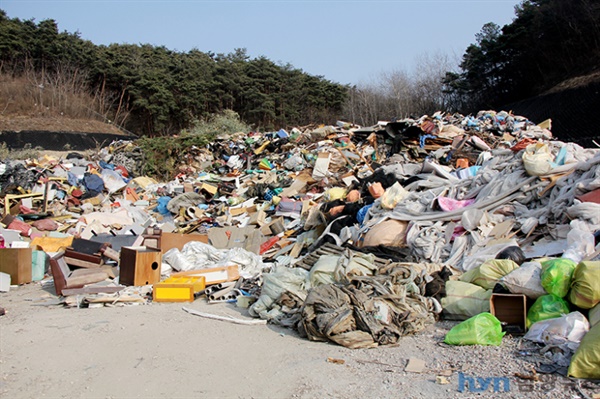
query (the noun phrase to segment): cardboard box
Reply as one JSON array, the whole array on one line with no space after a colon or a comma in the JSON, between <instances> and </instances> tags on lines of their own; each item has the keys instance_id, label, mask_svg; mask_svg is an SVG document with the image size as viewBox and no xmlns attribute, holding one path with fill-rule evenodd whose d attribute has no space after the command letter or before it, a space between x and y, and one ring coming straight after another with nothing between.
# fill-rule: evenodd
<instances>
[{"instance_id":1,"label":"cardboard box","mask_svg":"<svg viewBox=\"0 0 600 399\"><path fill-rule=\"evenodd\" d=\"M526 324L527 306L527 297L522 294L503 294L493 293L490 298L490 313L496 317L502 324L503 330L514 335L519 335L524 334L527 330Z\"/></svg>"},{"instance_id":2,"label":"cardboard box","mask_svg":"<svg viewBox=\"0 0 600 399\"><path fill-rule=\"evenodd\" d=\"M198 241L207 244L208 242L208 236L201 234L188 234L166 233L164 231L161 235L160 247L162 254L173 248L178 248L180 251L186 243L193 241Z\"/></svg>"},{"instance_id":3,"label":"cardboard box","mask_svg":"<svg viewBox=\"0 0 600 399\"><path fill-rule=\"evenodd\" d=\"M0 272L8 273L11 277L11 284L22 284L32 282L32 248L0 248Z\"/></svg>"}]
</instances>

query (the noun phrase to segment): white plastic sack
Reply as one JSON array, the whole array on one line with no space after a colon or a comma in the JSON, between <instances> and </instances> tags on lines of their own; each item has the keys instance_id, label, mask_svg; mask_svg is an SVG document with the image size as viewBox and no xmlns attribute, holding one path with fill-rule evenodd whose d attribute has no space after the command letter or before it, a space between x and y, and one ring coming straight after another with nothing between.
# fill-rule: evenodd
<instances>
[{"instance_id":1,"label":"white plastic sack","mask_svg":"<svg viewBox=\"0 0 600 399\"><path fill-rule=\"evenodd\" d=\"M552 169L553 156L549 147L547 144L538 143L532 144L526 147L522 157L524 168L530 176L540 176L549 174Z\"/></svg>"},{"instance_id":2,"label":"white plastic sack","mask_svg":"<svg viewBox=\"0 0 600 399\"><path fill-rule=\"evenodd\" d=\"M466 210L461 217L461 223L465 230L470 231L477 229L485 213L481 210L476 208Z\"/></svg>"},{"instance_id":3,"label":"white plastic sack","mask_svg":"<svg viewBox=\"0 0 600 399\"><path fill-rule=\"evenodd\" d=\"M203 243L199 241L191 241L182 246L182 253L189 262L193 264L195 269L199 269L211 267L215 267L215 264L221 260L222 256L222 252L211 245Z\"/></svg>"},{"instance_id":4,"label":"white plastic sack","mask_svg":"<svg viewBox=\"0 0 600 399\"><path fill-rule=\"evenodd\" d=\"M562 257L567 258L578 264L585 256L594 252L595 240L594 236L588 227L587 223L579 220L573 220L570 224L571 229L568 234L567 237L568 248L564 253Z\"/></svg>"},{"instance_id":5,"label":"white plastic sack","mask_svg":"<svg viewBox=\"0 0 600 399\"><path fill-rule=\"evenodd\" d=\"M227 266L233 264L235 264L239 266L240 275L245 278L251 278L260 274L265 266L261 256L248 251L242 248L232 248L228 250L222 250L222 257L215 267L222 266Z\"/></svg>"},{"instance_id":6,"label":"white plastic sack","mask_svg":"<svg viewBox=\"0 0 600 399\"><path fill-rule=\"evenodd\" d=\"M163 261L162 263L161 261L161 273L160 271L161 276L168 276L172 273L173 269L169 264Z\"/></svg>"},{"instance_id":7,"label":"white plastic sack","mask_svg":"<svg viewBox=\"0 0 600 399\"><path fill-rule=\"evenodd\" d=\"M582 219L587 221L593 225L600 225L600 204L595 203L591 202L585 202L583 203L577 203L567 208L566 211L567 216L572 219Z\"/></svg>"},{"instance_id":8,"label":"white plastic sack","mask_svg":"<svg viewBox=\"0 0 600 399\"><path fill-rule=\"evenodd\" d=\"M101 175L101 177L107 190L112 194L124 188L127 184L119 173L109 169L103 169Z\"/></svg>"},{"instance_id":9,"label":"white plastic sack","mask_svg":"<svg viewBox=\"0 0 600 399\"><path fill-rule=\"evenodd\" d=\"M163 254L163 261L176 271L185 271L194 270L194 265L186 259L186 257L180 252L178 248L172 248Z\"/></svg>"},{"instance_id":10,"label":"white plastic sack","mask_svg":"<svg viewBox=\"0 0 600 399\"><path fill-rule=\"evenodd\" d=\"M301 155L293 155L284 162L283 165L287 170L298 171L302 170L305 167L304 160Z\"/></svg>"},{"instance_id":11,"label":"white plastic sack","mask_svg":"<svg viewBox=\"0 0 600 399\"><path fill-rule=\"evenodd\" d=\"M310 282L312 287L315 287L326 284L333 284L336 282L334 276L335 271L341 256L333 255L322 255L313 266L310 271Z\"/></svg>"},{"instance_id":12,"label":"white plastic sack","mask_svg":"<svg viewBox=\"0 0 600 399\"><path fill-rule=\"evenodd\" d=\"M516 240L512 239L502 243L498 244L490 245L483 247L476 246L472 247L469 253L464 256L463 261L462 268L465 272L479 266L489 259L494 259L499 252L510 246L519 246Z\"/></svg>"},{"instance_id":13,"label":"white plastic sack","mask_svg":"<svg viewBox=\"0 0 600 399\"><path fill-rule=\"evenodd\" d=\"M590 329L590 325L587 319L579 312L575 311L561 317L539 321L533 324L525 335L524 339L548 345L561 345L567 343L579 343L583 337ZM577 349L571 345L568 346L573 350Z\"/></svg>"},{"instance_id":14,"label":"white plastic sack","mask_svg":"<svg viewBox=\"0 0 600 399\"><path fill-rule=\"evenodd\" d=\"M396 182L390 187L385 191L381 198L381 204L382 208L390 210L394 208L408 193L400 183Z\"/></svg>"},{"instance_id":15,"label":"white plastic sack","mask_svg":"<svg viewBox=\"0 0 600 399\"><path fill-rule=\"evenodd\" d=\"M263 275L263 284L261 294L257 301L248 309L251 316L255 317L259 317L263 319L272 319L273 315L269 312L273 307L276 301L282 293L288 291L293 293L304 300L306 293L311 286L308 280L309 272L301 268L297 268L277 267L274 271Z\"/></svg>"},{"instance_id":16,"label":"white plastic sack","mask_svg":"<svg viewBox=\"0 0 600 399\"><path fill-rule=\"evenodd\" d=\"M241 160L239 155L231 155L227 162L227 166L233 169L241 169L243 166L243 160Z\"/></svg>"},{"instance_id":17,"label":"white plastic sack","mask_svg":"<svg viewBox=\"0 0 600 399\"><path fill-rule=\"evenodd\" d=\"M535 261L523 263L521 266L500 279L500 281L512 294L523 294L530 298L534 299L547 294L541 284L541 273L542 267L540 263Z\"/></svg>"},{"instance_id":18,"label":"white plastic sack","mask_svg":"<svg viewBox=\"0 0 600 399\"><path fill-rule=\"evenodd\" d=\"M260 274L265 266L260 256L241 248L224 249L220 250L208 244L203 243L199 241L190 241L183 246L181 252L175 248L168 251L163 255L163 260L172 266L174 269L183 271L237 265L241 276L246 278L250 278Z\"/></svg>"}]
</instances>

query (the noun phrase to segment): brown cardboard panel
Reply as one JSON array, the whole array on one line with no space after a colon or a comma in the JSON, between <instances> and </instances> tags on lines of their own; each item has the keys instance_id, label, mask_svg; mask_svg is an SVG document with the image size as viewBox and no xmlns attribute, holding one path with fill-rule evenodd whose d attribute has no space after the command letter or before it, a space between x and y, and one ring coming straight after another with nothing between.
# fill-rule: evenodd
<instances>
[{"instance_id":1,"label":"brown cardboard panel","mask_svg":"<svg viewBox=\"0 0 600 399\"><path fill-rule=\"evenodd\" d=\"M214 195L217 193L218 187L211 184L205 183L203 183L201 187L201 190L205 190L212 195Z\"/></svg>"},{"instance_id":2,"label":"brown cardboard panel","mask_svg":"<svg viewBox=\"0 0 600 399\"><path fill-rule=\"evenodd\" d=\"M243 207L239 208L229 208L229 211L230 215L235 216L237 216L243 214L247 212L247 208Z\"/></svg>"},{"instance_id":3,"label":"brown cardboard panel","mask_svg":"<svg viewBox=\"0 0 600 399\"><path fill-rule=\"evenodd\" d=\"M200 234L187 234L167 233L163 232L161 236L161 253L165 254L164 253L170 249L175 248L182 249L185 244L192 241L197 241L208 244L208 236Z\"/></svg>"},{"instance_id":4,"label":"brown cardboard panel","mask_svg":"<svg viewBox=\"0 0 600 399\"><path fill-rule=\"evenodd\" d=\"M527 298L524 294L503 294L493 293L490 299L490 313L494 315L502 323L505 330L515 334L524 334L526 330Z\"/></svg>"}]
</instances>

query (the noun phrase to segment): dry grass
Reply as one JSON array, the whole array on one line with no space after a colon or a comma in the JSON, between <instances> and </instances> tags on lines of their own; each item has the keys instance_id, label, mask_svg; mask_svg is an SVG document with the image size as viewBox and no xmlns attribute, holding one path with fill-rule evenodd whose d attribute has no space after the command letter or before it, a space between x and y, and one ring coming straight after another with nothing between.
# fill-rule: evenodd
<instances>
[{"instance_id":1,"label":"dry grass","mask_svg":"<svg viewBox=\"0 0 600 399\"><path fill-rule=\"evenodd\" d=\"M66 71L44 76L39 73L26 73L22 76L15 77L8 74L0 74L0 131L44 130L53 131L93 132L104 133L122 133L118 128L105 122L106 118L106 113L102 111L97 99L90 95L86 90L84 77L77 74L77 71Z\"/></svg>"},{"instance_id":2,"label":"dry grass","mask_svg":"<svg viewBox=\"0 0 600 399\"><path fill-rule=\"evenodd\" d=\"M589 85L589 84L599 82L600 80L600 71L596 71L587 75L572 78L562 82L549 90L542 94L548 94L557 93L566 90L573 89Z\"/></svg>"},{"instance_id":3,"label":"dry grass","mask_svg":"<svg viewBox=\"0 0 600 399\"><path fill-rule=\"evenodd\" d=\"M13 77L5 74L0 76L0 115L52 116L65 116L77 119L96 119L97 105L95 99L85 91L82 83L78 83L76 78L70 82L68 76L58 77L42 77L31 74L19 77Z\"/></svg>"}]
</instances>

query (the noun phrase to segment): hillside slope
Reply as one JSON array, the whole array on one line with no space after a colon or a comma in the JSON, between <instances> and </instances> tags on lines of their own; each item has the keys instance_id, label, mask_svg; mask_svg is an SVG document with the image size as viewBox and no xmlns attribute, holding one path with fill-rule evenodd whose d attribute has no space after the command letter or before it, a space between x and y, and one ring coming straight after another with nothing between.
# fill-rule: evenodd
<instances>
[{"instance_id":1,"label":"hillside slope","mask_svg":"<svg viewBox=\"0 0 600 399\"><path fill-rule=\"evenodd\" d=\"M503 109L512 111L516 114L524 116L536 123L541 122L549 118L552 120L552 131L555 137L562 141L575 142L585 147L596 147L594 140L600 145L600 127L597 122L598 112L600 108L600 71L592 74L567 80L548 91L538 96L507 105Z\"/></svg>"},{"instance_id":2,"label":"hillside slope","mask_svg":"<svg viewBox=\"0 0 600 399\"><path fill-rule=\"evenodd\" d=\"M42 117L20 116L10 115L12 116L0 116L0 143L5 143L8 149L13 150L21 149L27 146L34 148L38 147L48 150L60 151L65 149L78 150L86 150L109 144L113 140L137 138L135 136L126 134L113 125L90 119L76 119L65 117Z\"/></svg>"}]
</instances>

